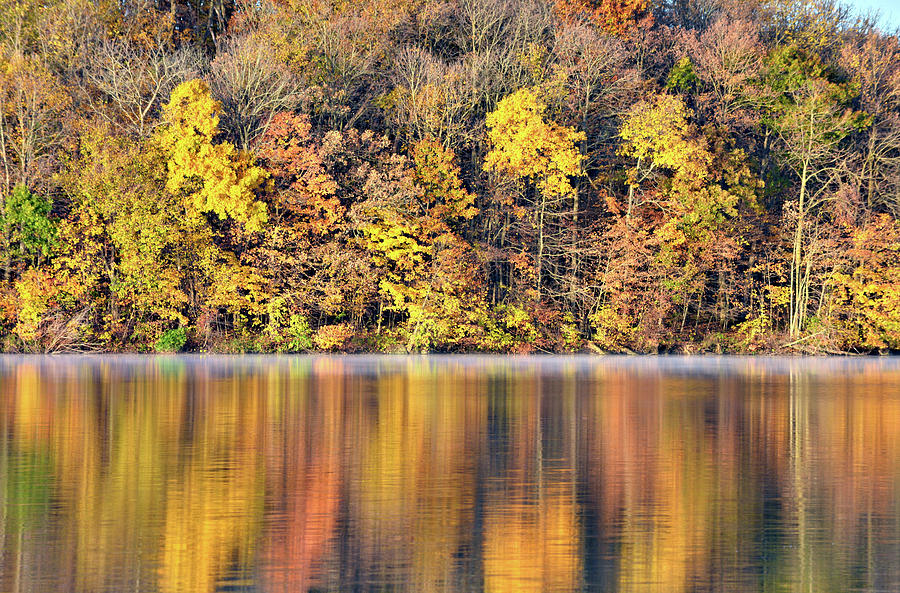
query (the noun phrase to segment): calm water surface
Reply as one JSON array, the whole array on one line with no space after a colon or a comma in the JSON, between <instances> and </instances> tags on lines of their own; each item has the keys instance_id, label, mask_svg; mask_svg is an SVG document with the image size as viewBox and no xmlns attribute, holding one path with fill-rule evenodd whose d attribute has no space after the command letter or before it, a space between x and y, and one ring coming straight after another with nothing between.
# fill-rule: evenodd
<instances>
[{"instance_id":1,"label":"calm water surface","mask_svg":"<svg viewBox=\"0 0 900 593\"><path fill-rule=\"evenodd\" d=\"M390 591L395 592L892 592L900 592L900 361L893 359L330 357L0 357L0 592Z\"/></svg>"}]
</instances>

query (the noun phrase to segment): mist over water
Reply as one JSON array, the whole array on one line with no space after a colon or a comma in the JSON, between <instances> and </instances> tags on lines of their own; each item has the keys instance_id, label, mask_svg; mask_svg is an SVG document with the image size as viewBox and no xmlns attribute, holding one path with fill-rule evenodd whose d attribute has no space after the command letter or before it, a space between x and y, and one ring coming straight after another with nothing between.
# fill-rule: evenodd
<instances>
[{"instance_id":1,"label":"mist over water","mask_svg":"<svg viewBox=\"0 0 900 593\"><path fill-rule=\"evenodd\" d=\"M551 357L219 357L191 356L0 357L0 591L157 592L261 591L548 592L900 592L900 358Z\"/></svg>"}]
</instances>

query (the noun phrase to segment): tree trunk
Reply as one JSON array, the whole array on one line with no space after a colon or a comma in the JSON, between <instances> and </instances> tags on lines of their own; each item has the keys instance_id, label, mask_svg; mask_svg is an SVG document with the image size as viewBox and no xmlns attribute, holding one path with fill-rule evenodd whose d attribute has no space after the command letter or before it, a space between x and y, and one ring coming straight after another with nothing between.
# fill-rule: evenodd
<instances>
[{"instance_id":1,"label":"tree trunk","mask_svg":"<svg viewBox=\"0 0 900 593\"><path fill-rule=\"evenodd\" d=\"M875 188L875 146L877 139L877 131L873 128L868 139L867 154L865 163L864 174L867 177L866 200L867 207L871 210L874 206Z\"/></svg>"},{"instance_id":2,"label":"tree trunk","mask_svg":"<svg viewBox=\"0 0 900 593\"><path fill-rule=\"evenodd\" d=\"M798 336L805 320L805 308L802 296L803 292L801 284L802 252L802 245L807 187L809 176L809 163L807 159L803 165L796 226L793 243L791 268L790 273L789 336L794 339Z\"/></svg>"},{"instance_id":3,"label":"tree trunk","mask_svg":"<svg viewBox=\"0 0 900 593\"><path fill-rule=\"evenodd\" d=\"M542 283L542 270L544 246L544 221L546 206L546 199L542 192L541 195L540 208L538 212L538 249L536 261L536 287L538 300L540 300Z\"/></svg>"}]
</instances>

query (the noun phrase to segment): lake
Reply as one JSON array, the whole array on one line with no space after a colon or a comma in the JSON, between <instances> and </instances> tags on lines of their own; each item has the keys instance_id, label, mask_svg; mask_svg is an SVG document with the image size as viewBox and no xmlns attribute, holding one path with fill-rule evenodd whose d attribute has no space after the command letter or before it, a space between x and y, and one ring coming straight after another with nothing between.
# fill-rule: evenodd
<instances>
[{"instance_id":1,"label":"lake","mask_svg":"<svg viewBox=\"0 0 900 593\"><path fill-rule=\"evenodd\" d=\"M290 592L809 592L900 592L900 358L548 357L210 357L194 356L0 357L0 592L194 592L231 591Z\"/></svg>"}]
</instances>

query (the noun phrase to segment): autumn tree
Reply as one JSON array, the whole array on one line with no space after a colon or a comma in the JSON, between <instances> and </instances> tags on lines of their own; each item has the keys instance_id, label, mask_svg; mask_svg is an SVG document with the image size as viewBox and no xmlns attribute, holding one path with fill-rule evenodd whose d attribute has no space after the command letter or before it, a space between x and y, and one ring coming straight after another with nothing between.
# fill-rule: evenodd
<instances>
[{"instance_id":1,"label":"autumn tree","mask_svg":"<svg viewBox=\"0 0 900 593\"><path fill-rule=\"evenodd\" d=\"M394 88L381 101L399 127L399 131L408 137L412 143L429 137L437 138L446 146L462 144L470 132L467 128L475 107L471 99L472 90L465 76L464 68L460 64L448 65L436 56L420 48L407 47L398 54L393 76Z\"/></svg>"},{"instance_id":2,"label":"autumn tree","mask_svg":"<svg viewBox=\"0 0 900 593\"><path fill-rule=\"evenodd\" d=\"M208 233L202 239L197 227L191 228L181 216L184 210L165 189L165 155L151 147L145 148L132 140L98 132L83 137L78 158L66 184L73 211L61 228L59 250L54 260L55 273L65 282L60 288L67 301L97 307L99 336L103 341L122 343L131 334L148 341L155 340L168 323L187 325L185 305L189 301L187 279L198 262L191 257L190 246L209 239Z\"/></svg>"},{"instance_id":3,"label":"autumn tree","mask_svg":"<svg viewBox=\"0 0 900 593\"><path fill-rule=\"evenodd\" d=\"M249 34L228 38L220 43L216 57L210 64L210 77L212 93L224 104L221 113L223 129L228 130L237 145L243 149L248 149L251 143L265 128L276 113L294 108L299 103L300 87L296 78L287 66L279 61L265 41Z\"/></svg>"},{"instance_id":4,"label":"autumn tree","mask_svg":"<svg viewBox=\"0 0 900 593\"><path fill-rule=\"evenodd\" d=\"M651 5L650 0L555 0L555 8L559 16L565 20L585 19L607 33L615 35L625 35L632 29L638 26L641 21L649 17Z\"/></svg>"},{"instance_id":5,"label":"autumn tree","mask_svg":"<svg viewBox=\"0 0 900 593\"><path fill-rule=\"evenodd\" d=\"M109 103L109 108L97 107L97 113L126 132L144 138L158 125L161 107L176 86L186 80L196 77L200 68L200 57L194 49L189 47L174 50L161 41L154 41L148 44L125 41L107 41L98 48L95 65L87 71L86 79L98 91L103 101Z\"/></svg>"},{"instance_id":6,"label":"autumn tree","mask_svg":"<svg viewBox=\"0 0 900 593\"><path fill-rule=\"evenodd\" d=\"M845 349L900 349L900 262L900 223L886 215L879 215L861 228L850 229L850 246L844 253L848 256L845 264L835 271L831 279L829 304L823 309L827 317L833 320L840 330L838 346Z\"/></svg>"},{"instance_id":7,"label":"autumn tree","mask_svg":"<svg viewBox=\"0 0 900 593\"><path fill-rule=\"evenodd\" d=\"M795 46L807 52L816 53L832 51L841 44L842 31L853 19L850 6L834 0L773 0L762 5L765 16L765 25L778 47Z\"/></svg>"},{"instance_id":8,"label":"autumn tree","mask_svg":"<svg viewBox=\"0 0 900 593\"><path fill-rule=\"evenodd\" d=\"M544 0L461 0L459 4L459 22L455 30L456 45L460 47L465 57L461 62L463 78L471 92L469 99L479 119L495 108L498 101L521 88L540 82L534 78L529 62L533 65L534 57L546 52L552 20L552 7Z\"/></svg>"},{"instance_id":9,"label":"autumn tree","mask_svg":"<svg viewBox=\"0 0 900 593\"><path fill-rule=\"evenodd\" d=\"M485 169L531 184L533 192L527 200L532 211L519 211L518 216L531 219L537 235L534 257L537 295L541 293L545 246L545 234L548 218L560 215L561 205L568 197L573 208L577 208L575 188L570 184L570 178L579 175L582 157L575 144L584 139L584 133L546 120L547 106L540 97L538 89L524 88L503 99L488 116L486 122L491 149L485 157Z\"/></svg>"},{"instance_id":10,"label":"autumn tree","mask_svg":"<svg viewBox=\"0 0 900 593\"><path fill-rule=\"evenodd\" d=\"M662 94L653 100L639 103L631 109L619 133L623 141L622 154L634 160L634 164L627 172L626 183L628 187L626 218L630 218L634 209L643 205L645 198L639 195L645 182L657 175L661 169L670 169L685 182L703 182L708 178L711 157L701 144L692 138L694 134L688 119L690 112L683 100L674 95Z\"/></svg>"},{"instance_id":11,"label":"autumn tree","mask_svg":"<svg viewBox=\"0 0 900 593\"><path fill-rule=\"evenodd\" d=\"M583 24L571 24L557 30L553 47L555 75L563 80L563 90L557 98L559 115L585 133L585 140L580 143L584 156L583 169L593 185L608 176L615 160L615 139L618 134L618 118L637 100L641 84L639 74L628 62L628 53L622 40L602 34Z\"/></svg>"},{"instance_id":12,"label":"autumn tree","mask_svg":"<svg viewBox=\"0 0 900 593\"><path fill-rule=\"evenodd\" d=\"M851 109L849 105L855 94L853 86L839 80L816 56L807 53L795 46L785 46L770 56L766 81L772 93L766 108L768 112L767 123L779 136L786 163L799 181L795 199L786 204L786 214L792 227L791 260L789 275L789 335L795 339L804 328L812 289L811 256L804 243L811 222L810 217L828 195L839 172L837 164L841 159L842 141L854 130L868 126L867 118Z\"/></svg>"},{"instance_id":13,"label":"autumn tree","mask_svg":"<svg viewBox=\"0 0 900 593\"><path fill-rule=\"evenodd\" d=\"M149 139L141 141L99 130L82 137L78 160L73 160L63 179L71 211L61 224L51 266L54 278L51 297L28 281L20 284L23 307L36 311L31 317L74 314L79 311L91 311L95 343L122 346L134 341L152 344L167 327L192 325L207 312L224 311L236 320L238 313L256 314L262 306L261 277L252 267L242 264L222 231L233 220L241 238L266 221L265 206L254 198L266 175L251 164L251 157L227 143L216 143L219 105L211 99L204 83L195 80L176 88L164 110L165 123ZM206 215L218 215L218 226Z\"/></svg>"},{"instance_id":14,"label":"autumn tree","mask_svg":"<svg viewBox=\"0 0 900 593\"><path fill-rule=\"evenodd\" d=\"M627 116L620 131L623 155L629 157L634 164L626 173L628 189L625 223L653 228L659 279L666 288L661 294L660 305L664 311L666 299L681 304L680 330L684 329L690 303L694 301L698 317L713 272L717 273L716 309L722 323L727 319L723 306L728 290L724 276L725 269L740 251L738 229L729 229L729 221L737 216L740 208L751 209L756 206L755 192L762 186L750 170L746 154L733 146L714 129L701 131L689 120L694 114L679 97L665 94L634 106ZM637 215L641 223L630 221Z\"/></svg>"},{"instance_id":15,"label":"autumn tree","mask_svg":"<svg viewBox=\"0 0 900 593\"><path fill-rule=\"evenodd\" d=\"M477 343L478 326L484 315L483 289L478 277L478 261L473 249L452 229L475 216L474 197L463 187L454 155L433 139L425 139L414 145L411 155L414 167L412 178L414 185L409 193L377 194L361 209L366 221L361 228L376 262L387 269L379 287L389 309L407 315L404 349L409 352L454 345L470 347Z\"/></svg>"},{"instance_id":16,"label":"autumn tree","mask_svg":"<svg viewBox=\"0 0 900 593\"><path fill-rule=\"evenodd\" d=\"M349 210L368 171L363 164L380 165L383 146L373 143L371 134L364 136L352 131L343 134L334 130L323 137L315 137L309 117L283 113L275 116L266 132L257 142L256 149L273 182L269 198L270 222L261 243L251 254L270 279L271 303L266 331L277 346L297 346L312 338L311 332L322 326L337 325L342 317L348 317L354 326L360 325L376 298L378 278L368 257L354 239Z\"/></svg>"},{"instance_id":17,"label":"autumn tree","mask_svg":"<svg viewBox=\"0 0 900 593\"><path fill-rule=\"evenodd\" d=\"M759 76L763 64L764 48L759 37L758 25L750 20L734 19L724 15L712 22L710 27L689 40L687 44L690 59L697 77L711 96L707 104L716 119L724 124L741 129L748 129L755 119L748 113L754 105L753 81Z\"/></svg>"},{"instance_id":18,"label":"autumn tree","mask_svg":"<svg viewBox=\"0 0 900 593\"><path fill-rule=\"evenodd\" d=\"M720 0L658 0L651 5L655 17L663 24L688 31L693 30L704 30L721 14L727 12L729 7L741 4Z\"/></svg>"},{"instance_id":19,"label":"autumn tree","mask_svg":"<svg viewBox=\"0 0 900 593\"><path fill-rule=\"evenodd\" d=\"M226 30L230 19L237 9L240 2L233 0L160 0L155 4L161 12L167 12L171 14L175 30L192 41L202 49L212 49Z\"/></svg>"},{"instance_id":20,"label":"autumn tree","mask_svg":"<svg viewBox=\"0 0 900 593\"><path fill-rule=\"evenodd\" d=\"M259 230L267 218L265 204L256 200L256 193L265 182L266 174L264 170L253 165L251 153L236 148L229 142L217 142L222 104L213 99L206 82L196 79L181 84L173 91L169 102L163 108L164 125L157 134L156 141L168 157L168 175L166 189L174 194L183 196L190 212L196 215L210 212L222 219L229 217L243 224L248 231Z\"/></svg>"},{"instance_id":21,"label":"autumn tree","mask_svg":"<svg viewBox=\"0 0 900 593\"><path fill-rule=\"evenodd\" d=\"M859 191L869 209L887 208L897 215L900 211L900 202L897 183L900 176L900 46L896 37L870 32L844 44L841 50L840 62L850 74L851 82L859 88L859 108L871 118L871 124L859 132L858 160L854 160L853 165L858 175Z\"/></svg>"},{"instance_id":22,"label":"autumn tree","mask_svg":"<svg viewBox=\"0 0 900 593\"><path fill-rule=\"evenodd\" d=\"M312 118L314 126L329 129L342 129L349 126L366 127L362 123L377 113L376 99L384 90L381 80L389 74L385 70L397 48L398 36L417 5L391 0L363 0L359 2L307 2L303 0L290 0L286 2L246 3L236 18L237 34L254 36L261 52L279 56L280 63L268 62L279 78L284 65L295 76L304 93L305 110Z\"/></svg>"},{"instance_id":23,"label":"autumn tree","mask_svg":"<svg viewBox=\"0 0 900 593\"><path fill-rule=\"evenodd\" d=\"M70 103L70 99L65 89L38 59L28 56L14 55L6 59L0 58L0 157L3 169L3 186L0 193L7 194L17 183L30 187L42 185L52 171L47 162L52 158L54 149L58 147L63 133L62 117Z\"/></svg>"},{"instance_id":24,"label":"autumn tree","mask_svg":"<svg viewBox=\"0 0 900 593\"><path fill-rule=\"evenodd\" d=\"M30 54L40 59L44 66L66 84L70 94L79 104L83 99L81 85L87 70L91 68L96 48L107 39L113 36L121 21L120 3L109 0L53 0L42 4L34 33L36 42Z\"/></svg>"},{"instance_id":25,"label":"autumn tree","mask_svg":"<svg viewBox=\"0 0 900 593\"><path fill-rule=\"evenodd\" d=\"M374 337L383 347L413 350L476 343L477 314L481 287L476 278L478 267L472 248L453 230L476 214L472 195L463 187L453 155L432 139L416 144L410 158L391 153L386 138L352 130L315 137L308 118L280 113L258 144L259 154L272 175L271 224L254 256L272 274L271 290L281 309L270 314L270 332L275 339L290 340L290 319L303 320L316 335L333 332L342 318L348 318L354 333L366 322L374 323Z\"/></svg>"}]
</instances>

